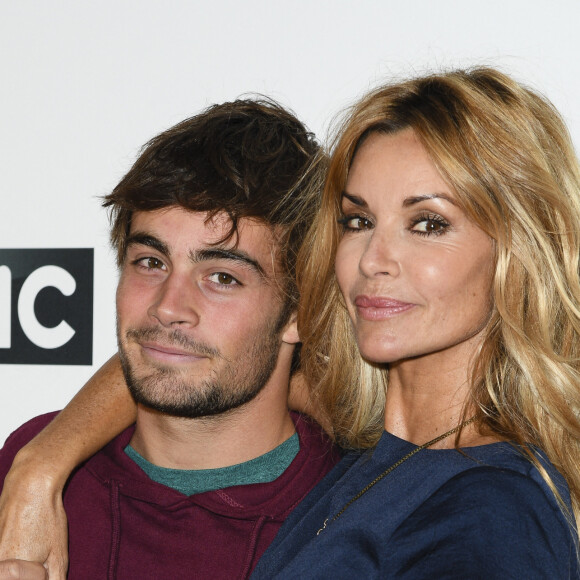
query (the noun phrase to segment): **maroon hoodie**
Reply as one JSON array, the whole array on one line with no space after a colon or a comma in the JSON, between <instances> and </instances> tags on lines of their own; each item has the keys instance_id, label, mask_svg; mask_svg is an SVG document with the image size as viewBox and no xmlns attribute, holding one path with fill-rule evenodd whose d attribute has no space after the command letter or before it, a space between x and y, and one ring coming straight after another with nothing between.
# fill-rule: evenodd
<instances>
[{"instance_id":1,"label":"maroon hoodie","mask_svg":"<svg viewBox=\"0 0 580 580\"><path fill-rule=\"evenodd\" d=\"M338 460L338 456L318 426L302 416L293 415L300 441L300 451L286 471L272 483L239 486L188 496L151 480L125 453L124 449L131 439L134 427L127 429L77 470L68 482L64 495L64 503L69 523L69 579L118 579L122 580L220 578L229 580L247 578L285 519L294 508ZM0 480L3 481L17 451L54 418L54 413L35 418L21 427L9 437L0 453Z\"/></svg>"}]
</instances>

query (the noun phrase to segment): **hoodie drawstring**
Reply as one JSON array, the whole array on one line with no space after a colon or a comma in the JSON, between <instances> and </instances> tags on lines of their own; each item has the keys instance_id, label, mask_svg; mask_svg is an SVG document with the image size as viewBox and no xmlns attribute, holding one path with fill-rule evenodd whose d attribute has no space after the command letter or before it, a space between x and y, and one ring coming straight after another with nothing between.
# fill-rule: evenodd
<instances>
[{"instance_id":1,"label":"hoodie drawstring","mask_svg":"<svg viewBox=\"0 0 580 580\"><path fill-rule=\"evenodd\" d=\"M250 538L246 560L244 567L240 576L240 579L245 580L249 576L251 569L252 563L255 557L256 550L258 538L261 530L265 522L268 518L264 515L259 517L254 526L251 533Z\"/></svg>"},{"instance_id":2,"label":"hoodie drawstring","mask_svg":"<svg viewBox=\"0 0 580 580\"><path fill-rule=\"evenodd\" d=\"M115 580L116 578L117 566L120 546L121 530L121 516L119 496L119 484L114 480L110 482L110 498L111 520L111 544L107 580Z\"/></svg>"}]
</instances>

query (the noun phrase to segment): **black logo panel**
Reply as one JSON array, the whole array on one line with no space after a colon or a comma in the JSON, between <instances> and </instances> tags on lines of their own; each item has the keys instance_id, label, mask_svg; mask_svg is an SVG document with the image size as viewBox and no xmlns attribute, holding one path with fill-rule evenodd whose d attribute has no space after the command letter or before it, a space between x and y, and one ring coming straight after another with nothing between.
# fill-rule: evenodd
<instances>
[{"instance_id":1,"label":"black logo panel","mask_svg":"<svg viewBox=\"0 0 580 580\"><path fill-rule=\"evenodd\" d=\"M0 249L0 364L27 364L92 365L94 249Z\"/></svg>"}]
</instances>

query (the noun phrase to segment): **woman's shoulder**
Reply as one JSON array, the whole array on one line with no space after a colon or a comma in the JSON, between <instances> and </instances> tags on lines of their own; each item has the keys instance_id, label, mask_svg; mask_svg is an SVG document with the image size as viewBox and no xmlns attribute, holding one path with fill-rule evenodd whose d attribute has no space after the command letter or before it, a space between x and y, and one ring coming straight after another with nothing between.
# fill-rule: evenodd
<instances>
[{"instance_id":1,"label":"woman's shoulder","mask_svg":"<svg viewBox=\"0 0 580 580\"><path fill-rule=\"evenodd\" d=\"M391 536L391 546L414 546L413 551L419 546L425 556L417 560L417 566L437 570L444 576L452 560L454 568L475 573L475 565L482 577L517 577L517 571L535 571L536 577L577 577L576 538L568 490L561 476L539 451L534 453L541 465L549 474L561 497L561 503L541 475L537 467L514 446L505 443L464 450L471 461L466 461L465 468L452 474L429 493L401 523ZM414 572L420 575L421 569Z\"/></svg>"},{"instance_id":2,"label":"woman's shoulder","mask_svg":"<svg viewBox=\"0 0 580 580\"><path fill-rule=\"evenodd\" d=\"M541 513L543 522L548 513L552 513L557 521L565 521L565 511L571 509L568 489L557 471L551 476L561 498L556 497L549 485L542 477L535 466L514 461L512 466L479 463L453 474L430 493L421 506L422 510L427 505L434 509L439 505L443 505L447 514L484 512L490 514L497 514L498 518L507 518L517 512L520 516L527 512L537 515ZM456 507L449 512L450 503Z\"/></svg>"},{"instance_id":3,"label":"woman's shoulder","mask_svg":"<svg viewBox=\"0 0 580 580\"><path fill-rule=\"evenodd\" d=\"M557 490L566 506L571 507L569 490L565 480L543 452L532 446L522 446L510 442L502 441L469 447L445 449L423 449L413 462L415 475L426 472L432 475L423 482L423 487L433 493L450 485L457 485L464 481L471 485L477 485L482 487L503 485L507 491L530 486L539 487L553 505L557 504L551 485ZM377 463L387 464L393 462L395 458L413 450L416 446L406 442L385 431L373 455ZM548 476L550 483L543 477L543 473Z\"/></svg>"},{"instance_id":4,"label":"woman's shoulder","mask_svg":"<svg viewBox=\"0 0 580 580\"><path fill-rule=\"evenodd\" d=\"M484 496L489 489L489 495L498 499L503 496L502 491L506 494L537 493L544 498L546 503L560 511L562 506L571 510L571 505L569 489L564 478L542 451L532 446L524 447L507 442L502 442L450 451L465 458L463 469L454 474L446 484L450 486L466 486L479 489ZM558 492L559 500L554 493L553 488Z\"/></svg>"}]
</instances>

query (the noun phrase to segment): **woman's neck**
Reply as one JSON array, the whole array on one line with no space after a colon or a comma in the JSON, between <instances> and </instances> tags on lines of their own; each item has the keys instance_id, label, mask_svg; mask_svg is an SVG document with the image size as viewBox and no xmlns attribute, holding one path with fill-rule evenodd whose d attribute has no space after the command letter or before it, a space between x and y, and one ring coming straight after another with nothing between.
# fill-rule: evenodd
<instances>
[{"instance_id":1,"label":"woman's neck","mask_svg":"<svg viewBox=\"0 0 580 580\"><path fill-rule=\"evenodd\" d=\"M399 361L390 365L389 372L389 383L386 396L385 421L385 429L396 436L419 445L427 442L453 428L476 413L476 409L470 404L471 376L470 364L466 364L465 353L447 352L445 351L418 358ZM496 437L481 433L478 425L475 421L461 431L459 442L461 446L479 445L497 441ZM433 446L435 448L451 448L455 446L455 437L450 437Z\"/></svg>"}]
</instances>

